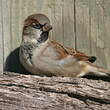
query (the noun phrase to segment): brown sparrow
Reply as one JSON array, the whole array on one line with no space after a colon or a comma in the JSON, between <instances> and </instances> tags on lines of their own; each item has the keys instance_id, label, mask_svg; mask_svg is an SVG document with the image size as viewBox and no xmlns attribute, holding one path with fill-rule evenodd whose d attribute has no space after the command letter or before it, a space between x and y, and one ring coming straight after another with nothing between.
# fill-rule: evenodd
<instances>
[{"instance_id":1,"label":"brown sparrow","mask_svg":"<svg viewBox=\"0 0 110 110\"><path fill-rule=\"evenodd\" d=\"M22 42L20 48L20 53L19 55L21 64L25 67L25 69L34 74L44 76L42 75L51 76L60 76L77 77L81 77L83 76L91 73L100 76L110 76L110 71L104 69L92 64L96 59L95 57L87 56L83 53L76 51L75 49L66 47L55 41L53 41L50 39L49 32L52 28L52 27L49 20L45 15L41 14L34 14L30 16L24 21L24 24L22 36Z\"/></svg>"}]
</instances>

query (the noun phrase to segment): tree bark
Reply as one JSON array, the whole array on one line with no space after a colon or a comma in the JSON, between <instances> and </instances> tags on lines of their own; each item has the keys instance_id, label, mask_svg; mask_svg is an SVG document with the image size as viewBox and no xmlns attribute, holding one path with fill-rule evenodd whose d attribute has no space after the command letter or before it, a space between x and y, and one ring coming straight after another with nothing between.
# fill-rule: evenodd
<instances>
[{"instance_id":1,"label":"tree bark","mask_svg":"<svg viewBox=\"0 0 110 110\"><path fill-rule=\"evenodd\" d=\"M109 80L105 81L101 79L95 79L79 78L59 77L43 77L32 75L25 75L16 73L6 72L0 75L0 110L109 110L110 108L110 82Z\"/></svg>"}]
</instances>

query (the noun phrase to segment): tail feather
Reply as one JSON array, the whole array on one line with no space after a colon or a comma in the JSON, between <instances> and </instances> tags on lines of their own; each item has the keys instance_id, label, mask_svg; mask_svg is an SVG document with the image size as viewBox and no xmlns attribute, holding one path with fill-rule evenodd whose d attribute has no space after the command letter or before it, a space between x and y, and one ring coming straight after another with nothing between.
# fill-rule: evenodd
<instances>
[{"instance_id":1,"label":"tail feather","mask_svg":"<svg viewBox=\"0 0 110 110\"><path fill-rule=\"evenodd\" d=\"M95 65L96 64L90 64L89 62L89 73L92 73L97 76L103 76L110 77L110 71L108 70Z\"/></svg>"}]
</instances>

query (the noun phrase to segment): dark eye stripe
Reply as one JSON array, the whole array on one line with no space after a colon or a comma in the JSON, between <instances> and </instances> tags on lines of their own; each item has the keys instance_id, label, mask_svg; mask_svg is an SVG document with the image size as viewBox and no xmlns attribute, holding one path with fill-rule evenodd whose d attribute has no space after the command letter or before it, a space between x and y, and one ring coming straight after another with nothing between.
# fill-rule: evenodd
<instances>
[{"instance_id":1,"label":"dark eye stripe","mask_svg":"<svg viewBox=\"0 0 110 110\"><path fill-rule=\"evenodd\" d=\"M36 29L40 29L44 26L40 24L35 24L31 26Z\"/></svg>"}]
</instances>

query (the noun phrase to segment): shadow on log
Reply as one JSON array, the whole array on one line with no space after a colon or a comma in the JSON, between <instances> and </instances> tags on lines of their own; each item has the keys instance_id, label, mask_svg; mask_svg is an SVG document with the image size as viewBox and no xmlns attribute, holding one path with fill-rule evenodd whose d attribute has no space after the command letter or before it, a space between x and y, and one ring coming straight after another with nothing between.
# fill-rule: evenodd
<instances>
[{"instance_id":1,"label":"shadow on log","mask_svg":"<svg viewBox=\"0 0 110 110\"><path fill-rule=\"evenodd\" d=\"M6 72L0 75L0 109L3 110L109 110L110 108L110 82L105 81L101 80L94 80L83 78L79 78L59 77L43 77L32 75L26 75L8 72Z\"/></svg>"}]
</instances>

